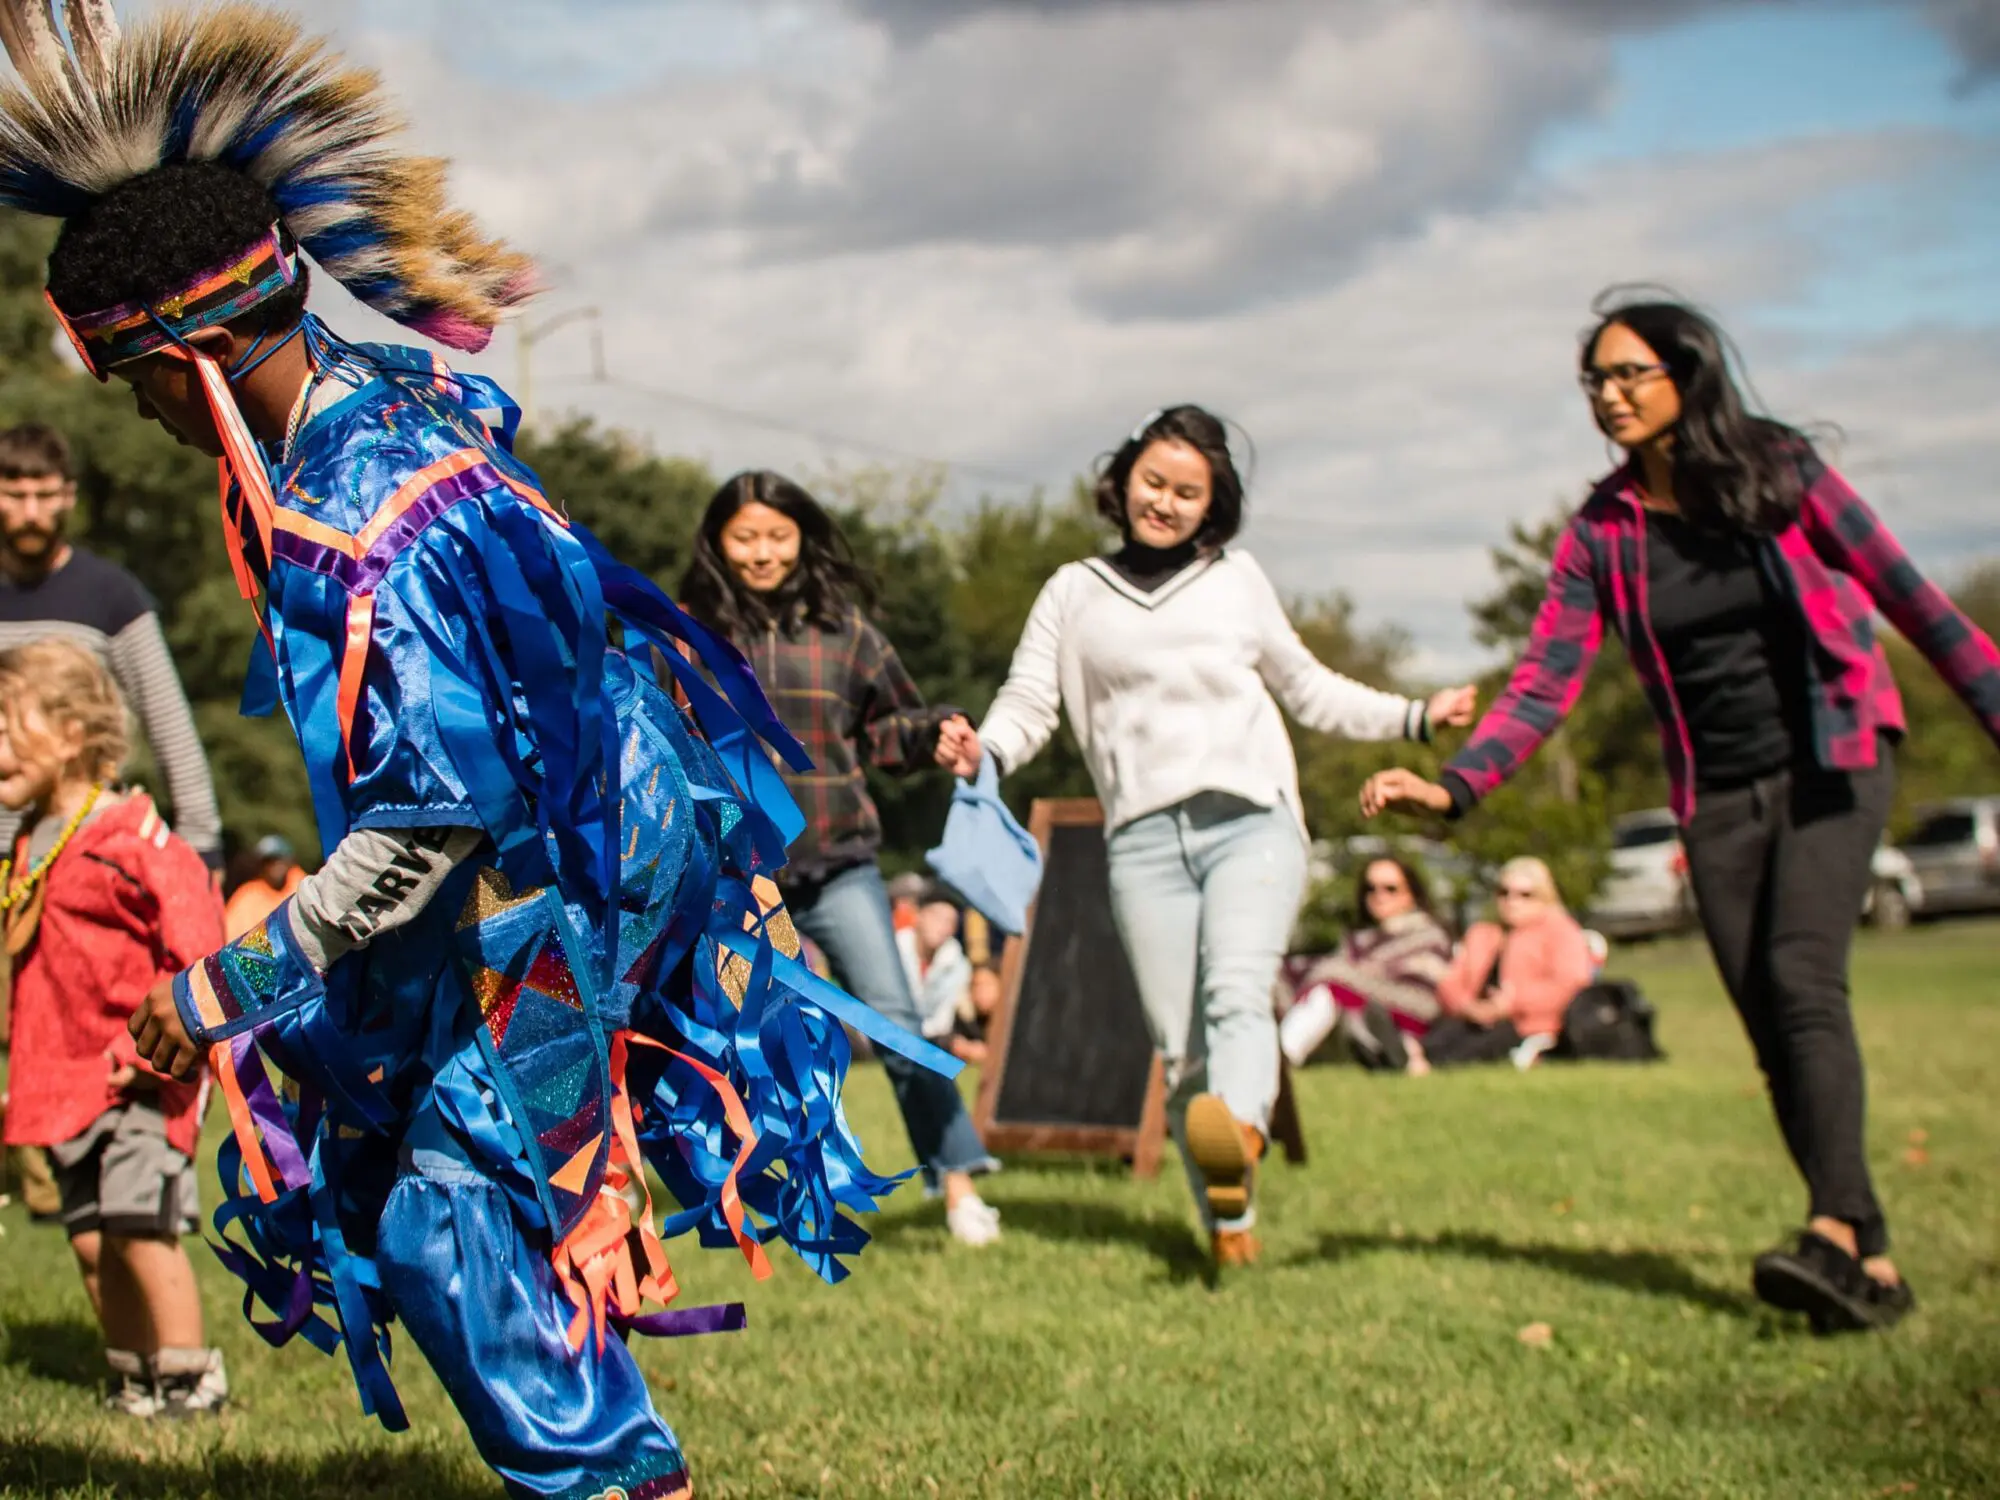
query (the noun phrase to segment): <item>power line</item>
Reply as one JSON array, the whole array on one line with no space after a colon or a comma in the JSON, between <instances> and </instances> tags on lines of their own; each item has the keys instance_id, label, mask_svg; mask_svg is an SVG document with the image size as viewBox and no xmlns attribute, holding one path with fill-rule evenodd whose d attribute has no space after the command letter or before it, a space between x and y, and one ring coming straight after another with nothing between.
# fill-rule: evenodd
<instances>
[{"instance_id":1,"label":"power line","mask_svg":"<svg viewBox=\"0 0 2000 1500\"><path fill-rule=\"evenodd\" d=\"M735 407L703 397L610 375L591 377L567 377L548 382L553 385L603 385L727 420L805 439L821 446L871 454L900 463L940 468L1031 490L1047 489L1047 481L988 466L938 458L867 439L834 433Z\"/></svg>"}]
</instances>

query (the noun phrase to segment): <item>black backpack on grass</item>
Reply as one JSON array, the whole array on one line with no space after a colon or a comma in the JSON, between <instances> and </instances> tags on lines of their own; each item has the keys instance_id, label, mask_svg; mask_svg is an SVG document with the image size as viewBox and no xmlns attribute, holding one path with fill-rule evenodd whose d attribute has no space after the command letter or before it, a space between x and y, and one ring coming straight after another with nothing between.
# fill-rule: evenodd
<instances>
[{"instance_id":1,"label":"black backpack on grass","mask_svg":"<svg viewBox=\"0 0 2000 1500\"><path fill-rule=\"evenodd\" d=\"M1665 1057L1654 1037L1655 1009L1633 982L1616 980L1593 983L1578 993L1566 1011L1562 1033L1550 1056L1574 1060L1658 1061Z\"/></svg>"}]
</instances>

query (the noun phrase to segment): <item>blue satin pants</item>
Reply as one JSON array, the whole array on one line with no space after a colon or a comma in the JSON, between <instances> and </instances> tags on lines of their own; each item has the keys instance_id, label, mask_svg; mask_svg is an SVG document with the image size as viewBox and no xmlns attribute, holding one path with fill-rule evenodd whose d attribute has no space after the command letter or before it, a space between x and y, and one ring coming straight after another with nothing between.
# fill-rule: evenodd
<instances>
[{"instance_id":1,"label":"blue satin pants","mask_svg":"<svg viewBox=\"0 0 2000 1500\"><path fill-rule=\"evenodd\" d=\"M406 1172L391 1191L380 1221L376 1258L383 1286L398 1318L439 1377L483 1458L500 1475L510 1496L582 1500L619 1490L627 1500L671 1500L687 1491L686 1467L674 1434L654 1411L642 1374L621 1339L609 1335L600 1354L592 1337L580 1352L570 1350L566 1335L574 1310L555 1277L546 1251L522 1235L503 1190L470 1171L436 1175Z\"/></svg>"}]
</instances>

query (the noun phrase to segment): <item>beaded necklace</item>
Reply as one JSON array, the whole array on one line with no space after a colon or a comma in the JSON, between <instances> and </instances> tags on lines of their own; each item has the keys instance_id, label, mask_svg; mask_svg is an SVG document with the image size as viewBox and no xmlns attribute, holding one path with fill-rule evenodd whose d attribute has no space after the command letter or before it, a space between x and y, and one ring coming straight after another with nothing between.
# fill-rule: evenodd
<instances>
[{"instance_id":1,"label":"beaded necklace","mask_svg":"<svg viewBox=\"0 0 2000 1500\"><path fill-rule=\"evenodd\" d=\"M11 858L0 858L0 887L4 887L4 894L0 894L0 913L8 912L28 897L43 878L88 817L104 790L104 783L96 783L48 852L32 866L18 882L11 881L13 862Z\"/></svg>"}]
</instances>

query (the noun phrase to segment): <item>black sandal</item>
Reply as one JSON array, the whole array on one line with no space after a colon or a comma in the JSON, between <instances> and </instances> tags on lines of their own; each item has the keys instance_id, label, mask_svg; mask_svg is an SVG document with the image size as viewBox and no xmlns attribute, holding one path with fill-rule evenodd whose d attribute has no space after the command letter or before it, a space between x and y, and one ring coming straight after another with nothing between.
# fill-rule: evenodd
<instances>
[{"instance_id":1,"label":"black sandal","mask_svg":"<svg viewBox=\"0 0 2000 1500\"><path fill-rule=\"evenodd\" d=\"M1758 1298L1777 1309L1805 1314L1817 1335L1885 1329L1900 1321L1915 1305L1915 1296L1906 1282L1887 1285L1868 1275L1858 1259L1821 1234L1809 1230L1802 1232L1794 1246L1776 1248L1756 1258L1752 1282Z\"/></svg>"}]
</instances>

